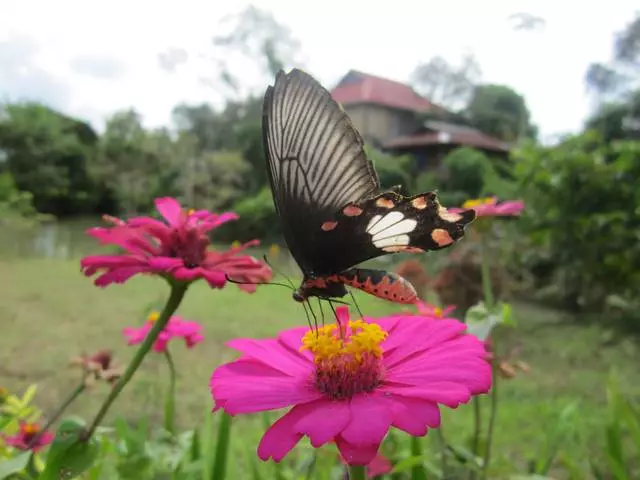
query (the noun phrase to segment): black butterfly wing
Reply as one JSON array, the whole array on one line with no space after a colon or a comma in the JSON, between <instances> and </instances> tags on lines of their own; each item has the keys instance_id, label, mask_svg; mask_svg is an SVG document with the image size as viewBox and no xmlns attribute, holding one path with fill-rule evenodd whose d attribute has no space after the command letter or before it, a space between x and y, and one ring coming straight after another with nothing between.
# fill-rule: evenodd
<instances>
[{"instance_id":1,"label":"black butterfly wing","mask_svg":"<svg viewBox=\"0 0 640 480\"><path fill-rule=\"evenodd\" d=\"M314 253L318 266L316 273L320 275L327 275L340 272L366 260L388 254L400 252L420 252L437 250L451 246L464 235L464 228L475 219L477 213L472 209L456 213L448 212L439 202L435 193L430 192L408 197L403 196L391 191L387 191L367 199L347 204L331 217L319 224L315 224L315 229L321 231L319 247Z\"/></svg>"},{"instance_id":2,"label":"black butterfly wing","mask_svg":"<svg viewBox=\"0 0 640 480\"><path fill-rule=\"evenodd\" d=\"M334 235L328 239L320 225L346 204L372 197L381 189L372 163L364 154L364 142L344 111L332 98L329 92L311 76L295 68L288 75L281 71L277 74L274 86L268 87L264 98L262 128L265 153L275 206L282 222L284 236L292 254L304 273L311 274L329 268L333 263L326 264L326 257L322 252L340 250L341 239Z\"/></svg>"}]
</instances>

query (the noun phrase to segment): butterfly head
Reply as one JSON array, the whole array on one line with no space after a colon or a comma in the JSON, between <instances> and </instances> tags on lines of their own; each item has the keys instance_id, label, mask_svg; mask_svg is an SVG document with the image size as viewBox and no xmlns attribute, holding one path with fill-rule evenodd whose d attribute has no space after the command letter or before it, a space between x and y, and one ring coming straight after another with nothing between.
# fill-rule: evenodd
<instances>
[{"instance_id":1,"label":"butterfly head","mask_svg":"<svg viewBox=\"0 0 640 480\"><path fill-rule=\"evenodd\" d=\"M292 296L293 300L297 302L302 303L306 301L307 300L307 296L303 293L302 289L297 289L293 290Z\"/></svg>"}]
</instances>

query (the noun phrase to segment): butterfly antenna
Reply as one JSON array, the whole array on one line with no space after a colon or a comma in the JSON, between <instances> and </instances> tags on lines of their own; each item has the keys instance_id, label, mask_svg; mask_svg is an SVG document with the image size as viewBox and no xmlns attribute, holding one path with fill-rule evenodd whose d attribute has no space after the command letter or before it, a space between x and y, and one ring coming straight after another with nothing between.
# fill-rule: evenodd
<instances>
[{"instance_id":1,"label":"butterfly antenna","mask_svg":"<svg viewBox=\"0 0 640 480\"><path fill-rule=\"evenodd\" d=\"M360 308L352 291L350 290L349 289L349 293L356 308L359 314L361 319L365 318Z\"/></svg>"},{"instance_id":2,"label":"butterfly antenna","mask_svg":"<svg viewBox=\"0 0 640 480\"><path fill-rule=\"evenodd\" d=\"M251 282L247 281L235 280L231 279L228 274L225 274L225 276L226 280L232 283L243 285L271 285L282 286L288 289L292 289L292 286L287 284L275 282Z\"/></svg>"},{"instance_id":3,"label":"butterfly antenna","mask_svg":"<svg viewBox=\"0 0 640 480\"><path fill-rule=\"evenodd\" d=\"M264 262L275 272L280 275L284 277L295 291L296 287L292 280L280 270L274 267L268 259L267 254L264 254L263 257Z\"/></svg>"}]
</instances>

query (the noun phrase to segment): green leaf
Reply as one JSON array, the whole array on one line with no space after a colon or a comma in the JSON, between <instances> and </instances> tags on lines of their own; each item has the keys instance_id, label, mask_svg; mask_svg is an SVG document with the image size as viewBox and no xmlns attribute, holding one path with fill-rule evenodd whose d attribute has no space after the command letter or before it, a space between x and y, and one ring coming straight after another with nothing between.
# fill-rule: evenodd
<instances>
[{"instance_id":1,"label":"green leaf","mask_svg":"<svg viewBox=\"0 0 640 480\"><path fill-rule=\"evenodd\" d=\"M19 454L8 460L4 461L0 464L0 479L5 479L12 475L20 472L25 469L28 464L32 454L30 450Z\"/></svg>"},{"instance_id":2,"label":"green leaf","mask_svg":"<svg viewBox=\"0 0 640 480\"><path fill-rule=\"evenodd\" d=\"M232 417L224 412L221 412L221 417L219 425L215 460L213 472L211 478L217 480L224 480L226 473L227 466L230 447L231 421Z\"/></svg>"},{"instance_id":3,"label":"green leaf","mask_svg":"<svg viewBox=\"0 0 640 480\"><path fill-rule=\"evenodd\" d=\"M62 421L57 430L56 435L47 456L47 461L45 469L40 476L38 480L57 480L61 478L72 478L80 474L92 466L98 454L99 448L97 441L93 438L88 441L81 440L81 435L84 431L85 427L85 422L80 419L74 418L70 418Z\"/></svg>"},{"instance_id":4,"label":"green leaf","mask_svg":"<svg viewBox=\"0 0 640 480\"><path fill-rule=\"evenodd\" d=\"M495 313L488 312L484 302L480 302L469 309L465 317L465 322L467 325L467 332L475 336L483 341L488 338L495 327L499 325L512 326L516 325L512 315L512 309L510 304L506 303L501 303L496 306Z\"/></svg>"}]
</instances>

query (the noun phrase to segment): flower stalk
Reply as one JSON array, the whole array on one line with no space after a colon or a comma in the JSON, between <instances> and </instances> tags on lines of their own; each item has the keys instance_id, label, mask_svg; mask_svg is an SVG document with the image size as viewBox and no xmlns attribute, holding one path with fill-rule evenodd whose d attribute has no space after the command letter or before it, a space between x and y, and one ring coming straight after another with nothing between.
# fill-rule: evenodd
<instances>
[{"instance_id":1,"label":"flower stalk","mask_svg":"<svg viewBox=\"0 0 640 480\"><path fill-rule=\"evenodd\" d=\"M78 397L86 389L86 385L83 379L77 387L72 391L55 412L44 426L29 442L28 447L31 448L38 443L38 441L43 434L57 421L64 412Z\"/></svg>"},{"instance_id":2,"label":"flower stalk","mask_svg":"<svg viewBox=\"0 0 640 480\"><path fill-rule=\"evenodd\" d=\"M170 296L158 319L139 348L131 362L126 369L124 373L120 378L101 407L93 421L83 437L85 441L89 440L113 403L133 376L148 353L160 333L164 328L173 314L177 309L183 299L189 284L185 282L172 282Z\"/></svg>"},{"instance_id":3,"label":"flower stalk","mask_svg":"<svg viewBox=\"0 0 640 480\"><path fill-rule=\"evenodd\" d=\"M164 352L165 359L166 359L169 371L169 390L166 395L165 402L165 408L164 425L165 429L173 435L175 432L175 424L174 420L175 416L176 381L176 368L171 354L167 348Z\"/></svg>"},{"instance_id":4,"label":"flower stalk","mask_svg":"<svg viewBox=\"0 0 640 480\"><path fill-rule=\"evenodd\" d=\"M366 467L361 465L351 465L353 466L349 466L349 480L365 480L366 478Z\"/></svg>"},{"instance_id":5,"label":"flower stalk","mask_svg":"<svg viewBox=\"0 0 640 480\"><path fill-rule=\"evenodd\" d=\"M492 336L492 378L493 380L490 397L490 409L486 441L481 472L481 479L486 479L491 456L491 450L495 423L497 414L498 394L498 384L499 378L498 371L497 348L495 338ZM483 236L481 243L482 279L484 298L486 307L489 314L493 314L495 306L495 301L493 293L490 264L488 252L487 237ZM474 400L478 401L477 396Z\"/></svg>"}]
</instances>

